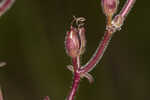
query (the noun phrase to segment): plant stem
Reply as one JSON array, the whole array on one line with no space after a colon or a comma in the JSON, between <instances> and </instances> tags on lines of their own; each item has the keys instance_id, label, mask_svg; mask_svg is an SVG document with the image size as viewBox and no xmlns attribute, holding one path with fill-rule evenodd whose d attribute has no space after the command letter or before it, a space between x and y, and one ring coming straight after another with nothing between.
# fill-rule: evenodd
<instances>
[{"instance_id":1,"label":"plant stem","mask_svg":"<svg viewBox=\"0 0 150 100\"><path fill-rule=\"evenodd\" d=\"M107 19L106 31L102 40L99 44L96 51L91 59L82 67L80 65L80 58L79 56L74 58L72 58L73 69L74 75L72 87L70 92L69 93L69 97L68 95L67 100L74 100L74 98L76 94L77 90L79 86L80 81L80 77L84 76L85 78L85 75L87 79L91 80L93 80L89 77L88 72L90 72L101 59L102 58L105 51L108 46L109 42L111 39L111 38L116 30L120 29L122 25L125 18L131 9L133 5L136 0L127 0L123 8L117 16L112 20L112 17L108 16L107 17L108 21Z\"/></svg>"},{"instance_id":2,"label":"plant stem","mask_svg":"<svg viewBox=\"0 0 150 100\"><path fill-rule=\"evenodd\" d=\"M106 48L107 48L109 42L112 36L112 31L108 30L107 30L104 35L103 39L99 45L98 48L95 53L91 60L82 68L80 70L80 57L72 58L72 60L74 71L74 77L72 87L68 97L67 96L67 100L74 100L74 98L78 88L80 80L80 74L81 74L91 71L94 67L99 61L102 57Z\"/></svg>"},{"instance_id":3,"label":"plant stem","mask_svg":"<svg viewBox=\"0 0 150 100\"><path fill-rule=\"evenodd\" d=\"M72 60L74 71L74 77L72 87L70 92L69 93L69 97L68 95L67 100L74 100L75 95L79 86L80 80L80 73L79 75L78 70L80 67L80 57L75 57L77 58L72 58Z\"/></svg>"},{"instance_id":4,"label":"plant stem","mask_svg":"<svg viewBox=\"0 0 150 100\"><path fill-rule=\"evenodd\" d=\"M107 47L109 42L111 39L112 35L112 31L108 30L107 30L104 35L103 39L100 43L93 57L89 60L87 64L82 67L79 71L79 73L85 73L91 71L100 60L102 57Z\"/></svg>"},{"instance_id":5,"label":"plant stem","mask_svg":"<svg viewBox=\"0 0 150 100\"><path fill-rule=\"evenodd\" d=\"M79 85L80 79L80 75L79 74L75 74L74 77L74 79L72 87L68 97L67 96L67 100L74 100L75 95L77 91L77 89Z\"/></svg>"},{"instance_id":6,"label":"plant stem","mask_svg":"<svg viewBox=\"0 0 150 100\"><path fill-rule=\"evenodd\" d=\"M127 0L124 6L119 14L123 17L126 17L129 12L133 6L136 0Z\"/></svg>"},{"instance_id":7,"label":"plant stem","mask_svg":"<svg viewBox=\"0 0 150 100\"><path fill-rule=\"evenodd\" d=\"M0 16L3 14L11 7L15 0L2 0L0 4Z\"/></svg>"},{"instance_id":8,"label":"plant stem","mask_svg":"<svg viewBox=\"0 0 150 100\"><path fill-rule=\"evenodd\" d=\"M113 31L110 29L108 29L105 33L103 39L100 43L97 49L97 50L94 55L88 62L87 64L82 67L79 71L79 73L85 73L91 71L99 61L99 59L100 61L108 45L109 41L110 41L113 34ZM127 0L123 8L120 12L119 14L121 17L122 15L123 21L131 9L134 4L136 0ZM111 19L110 21L108 17L108 21L107 26L109 26L109 24L111 21Z\"/></svg>"}]
</instances>

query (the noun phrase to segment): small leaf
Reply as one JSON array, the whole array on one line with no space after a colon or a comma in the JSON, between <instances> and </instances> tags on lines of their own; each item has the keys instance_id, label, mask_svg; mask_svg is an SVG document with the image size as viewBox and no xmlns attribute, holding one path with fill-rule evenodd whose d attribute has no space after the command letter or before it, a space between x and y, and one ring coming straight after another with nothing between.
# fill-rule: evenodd
<instances>
[{"instance_id":1,"label":"small leaf","mask_svg":"<svg viewBox=\"0 0 150 100\"><path fill-rule=\"evenodd\" d=\"M67 69L73 73L74 71L73 66L71 65L69 65L68 64Z\"/></svg>"},{"instance_id":2,"label":"small leaf","mask_svg":"<svg viewBox=\"0 0 150 100\"><path fill-rule=\"evenodd\" d=\"M94 82L94 79L92 75L88 73L83 73L85 74L81 74L81 78L85 78L83 77L87 78L90 84Z\"/></svg>"}]
</instances>

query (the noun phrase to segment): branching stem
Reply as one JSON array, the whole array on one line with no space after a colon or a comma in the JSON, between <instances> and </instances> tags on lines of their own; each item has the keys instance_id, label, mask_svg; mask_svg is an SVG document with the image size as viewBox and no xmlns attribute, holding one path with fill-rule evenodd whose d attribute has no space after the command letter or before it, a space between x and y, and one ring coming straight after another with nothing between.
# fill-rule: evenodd
<instances>
[{"instance_id":1,"label":"branching stem","mask_svg":"<svg viewBox=\"0 0 150 100\"><path fill-rule=\"evenodd\" d=\"M68 95L67 100L74 100L75 95L79 86L81 76L82 77L86 77L91 83L92 77L88 72L90 72L101 59L102 58L105 51L108 46L109 42L111 39L111 38L115 32L119 29L121 29L121 27L125 18L131 9L133 5L136 0L127 0L124 6L118 15L114 17L113 21L112 18L113 17L107 16L108 21L107 19L106 31L103 38L99 44L96 51L90 60L82 67L80 65L80 56L78 56L74 58L72 58L72 62L73 68L71 70L73 71L74 75L72 87L70 92L69 93L69 97Z\"/></svg>"},{"instance_id":2,"label":"branching stem","mask_svg":"<svg viewBox=\"0 0 150 100\"><path fill-rule=\"evenodd\" d=\"M108 30L108 31L105 32L104 36L97 49L94 55L88 62L88 63L79 70L79 73L83 73L90 72L100 60L102 57L108 45L109 41L110 41L112 36L112 32Z\"/></svg>"}]
</instances>

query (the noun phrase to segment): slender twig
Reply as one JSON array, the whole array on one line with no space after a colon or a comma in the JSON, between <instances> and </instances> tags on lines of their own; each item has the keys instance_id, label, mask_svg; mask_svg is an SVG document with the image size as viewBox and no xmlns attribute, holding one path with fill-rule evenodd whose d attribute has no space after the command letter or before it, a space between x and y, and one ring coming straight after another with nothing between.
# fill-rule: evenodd
<instances>
[{"instance_id":1,"label":"slender twig","mask_svg":"<svg viewBox=\"0 0 150 100\"><path fill-rule=\"evenodd\" d=\"M78 88L80 80L80 73L79 75L78 70L80 66L80 62L79 57L75 57L77 58L72 58L72 62L74 70L74 77L72 87L70 92L69 93L69 97L68 95L67 100L74 100L74 98Z\"/></svg>"},{"instance_id":2,"label":"slender twig","mask_svg":"<svg viewBox=\"0 0 150 100\"><path fill-rule=\"evenodd\" d=\"M15 0L2 0L0 3L0 16L1 16L11 7Z\"/></svg>"},{"instance_id":3,"label":"slender twig","mask_svg":"<svg viewBox=\"0 0 150 100\"><path fill-rule=\"evenodd\" d=\"M87 64L82 67L79 71L81 73L83 73L90 72L100 60L102 57L107 47L110 40L111 40L112 34L114 32L118 29L121 28L122 25L125 18L131 9L134 4L136 0L127 0L124 6L120 12L114 19L115 20L120 22L119 25L120 23L119 27L110 27L110 30L105 32L103 39L100 43L97 49L97 50L94 55L88 62ZM108 24L112 21L108 20L108 22L107 26L111 26L109 25ZM119 19L118 15L119 15L123 18L121 19ZM114 23L117 24L119 23ZM110 31L111 30L113 31Z\"/></svg>"},{"instance_id":4,"label":"slender twig","mask_svg":"<svg viewBox=\"0 0 150 100\"><path fill-rule=\"evenodd\" d=\"M120 12L119 15L123 16L121 17L126 17L129 12L133 6L136 0L127 0L124 6Z\"/></svg>"},{"instance_id":5,"label":"slender twig","mask_svg":"<svg viewBox=\"0 0 150 100\"><path fill-rule=\"evenodd\" d=\"M72 62L73 68L69 68L69 70L73 71L74 75L72 87L70 92L69 93L69 97L68 95L67 100L74 100L75 95L79 86L80 78L82 77L86 77L91 83L92 81L92 76L87 72L90 72L101 59L102 58L105 51L108 46L109 42L111 39L111 38L116 31L120 29L122 25L125 18L129 12L133 5L135 1L136 0L127 0L124 6L118 15L116 15L113 19L112 17L115 12L116 8L114 7L117 7L114 3L110 3L110 1L104 0L101 2L104 4L102 4L105 9L104 8L104 12L107 16L106 15L107 19L106 31L102 40L99 44L96 51L92 57L85 65L81 67L80 64L80 52L78 56L78 50L81 50L77 47L82 47L82 39L78 33L78 31L71 29L72 34L68 36L68 41L66 42L67 46L65 47L71 52L68 52L72 58ZM117 4L117 0L111 0L114 2ZM110 6L110 4L114 5L112 6ZM74 48L74 50L71 49ZM84 32L83 30L82 32Z\"/></svg>"},{"instance_id":6,"label":"slender twig","mask_svg":"<svg viewBox=\"0 0 150 100\"><path fill-rule=\"evenodd\" d=\"M107 30L105 33L104 37L103 38L103 39L99 45L97 50L93 57L92 58L86 66L81 69L80 68L80 58L79 56L75 58L72 58L72 61L74 73L74 77L72 87L68 97L67 96L67 100L74 100L74 97L76 93L77 89L79 85L80 79L80 75L81 75L88 72L93 69L97 62L98 63L99 61L102 57L104 53L104 51L105 51L112 36L112 32L111 30Z\"/></svg>"},{"instance_id":7,"label":"slender twig","mask_svg":"<svg viewBox=\"0 0 150 100\"><path fill-rule=\"evenodd\" d=\"M125 19L128 14L133 6L136 0L127 0L119 14L114 17L112 21L112 25L115 29L115 31L118 30L120 30L122 25L123 25Z\"/></svg>"},{"instance_id":8,"label":"slender twig","mask_svg":"<svg viewBox=\"0 0 150 100\"><path fill-rule=\"evenodd\" d=\"M102 57L108 45L109 41L110 41L112 36L112 32L110 31L106 31L104 35L103 39L100 43L94 55L88 62L88 63L79 70L79 73L85 73L91 71L100 60Z\"/></svg>"},{"instance_id":9,"label":"slender twig","mask_svg":"<svg viewBox=\"0 0 150 100\"><path fill-rule=\"evenodd\" d=\"M80 80L80 75L76 73L74 73L74 79L72 87L68 97L67 96L67 100L74 100L74 98L78 88Z\"/></svg>"}]
</instances>

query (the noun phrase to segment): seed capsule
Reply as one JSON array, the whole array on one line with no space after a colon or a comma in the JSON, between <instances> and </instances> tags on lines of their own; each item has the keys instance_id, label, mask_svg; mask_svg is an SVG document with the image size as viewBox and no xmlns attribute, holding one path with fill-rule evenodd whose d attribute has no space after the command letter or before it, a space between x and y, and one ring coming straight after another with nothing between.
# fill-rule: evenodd
<instances>
[{"instance_id":1,"label":"seed capsule","mask_svg":"<svg viewBox=\"0 0 150 100\"><path fill-rule=\"evenodd\" d=\"M119 3L119 0L102 0L101 2L104 14L108 17L112 16L110 17L112 17L115 12L117 11L117 7Z\"/></svg>"},{"instance_id":2,"label":"seed capsule","mask_svg":"<svg viewBox=\"0 0 150 100\"><path fill-rule=\"evenodd\" d=\"M70 31L67 32L65 43L67 54L73 58L79 56L84 53L85 48L86 44L85 31L85 29L83 25L84 25L85 18L81 17L77 18L75 16L73 22L72 20Z\"/></svg>"},{"instance_id":3,"label":"seed capsule","mask_svg":"<svg viewBox=\"0 0 150 100\"><path fill-rule=\"evenodd\" d=\"M71 27L69 32L67 32L66 41L65 40L66 50L69 56L73 57L73 58L78 56L80 53L80 41L78 32L77 28Z\"/></svg>"}]
</instances>

